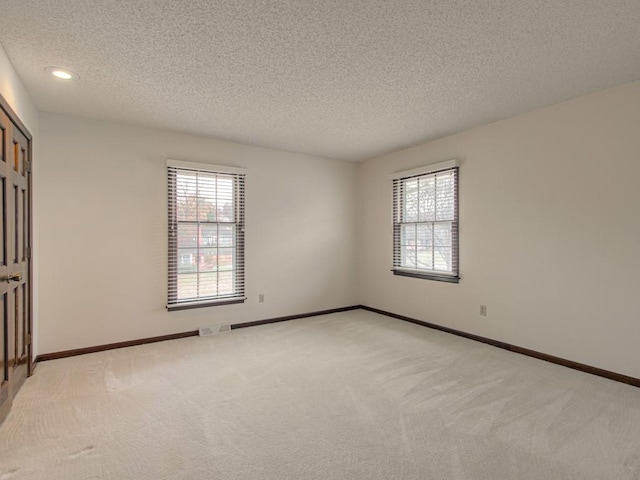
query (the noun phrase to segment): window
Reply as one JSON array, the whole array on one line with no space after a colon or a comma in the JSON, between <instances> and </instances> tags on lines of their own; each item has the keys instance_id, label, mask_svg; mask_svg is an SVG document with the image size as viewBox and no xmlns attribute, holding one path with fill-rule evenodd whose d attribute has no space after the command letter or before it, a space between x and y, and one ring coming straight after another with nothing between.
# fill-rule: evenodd
<instances>
[{"instance_id":1,"label":"window","mask_svg":"<svg viewBox=\"0 0 640 480\"><path fill-rule=\"evenodd\" d=\"M243 302L245 298L244 293L244 191L245 175L242 169L168 160L168 303L167 308L171 310Z\"/></svg>"},{"instance_id":2,"label":"window","mask_svg":"<svg viewBox=\"0 0 640 480\"><path fill-rule=\"evenodd\" d=\"M458 227L457 182L458 164L455 160L396 174L393 178L393 274L457 283L459 279L458 274Z\"/></svg>"}]
</instances>

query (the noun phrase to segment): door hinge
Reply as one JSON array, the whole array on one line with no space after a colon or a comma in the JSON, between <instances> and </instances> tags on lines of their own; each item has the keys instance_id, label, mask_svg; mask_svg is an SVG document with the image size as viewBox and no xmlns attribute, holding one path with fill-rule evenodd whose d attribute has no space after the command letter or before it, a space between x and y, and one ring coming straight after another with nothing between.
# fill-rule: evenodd
<instances>
[{"instance_id":1,"label":"door hinge","mask_svg":"<svg viewBox=\"0 0 640 480\"><path fill-rule=\"evenodd\" d=\"M26 345L31 345L31 334L26 334Z\"/></svg>"},{"instance_id":2,"label":"door hinge","mask_svg":"<svg viewBox=\"0 0 640 480\"><path fill-rule=\"evenodd\" d=\"M26 258L30 260L32 256L32 247L26 247Z\"/></svg>"},{"instance_id":3,"label":"door hinge","mask_svg":"<svg viewBox=\"0 0 640 480\"><path fill-rule=\"evenodd\" d=\"M25 169L27 173L31 173L32 171L32 161L28 160L26 160L25 163Z\"/></svg>"}]
</instances>

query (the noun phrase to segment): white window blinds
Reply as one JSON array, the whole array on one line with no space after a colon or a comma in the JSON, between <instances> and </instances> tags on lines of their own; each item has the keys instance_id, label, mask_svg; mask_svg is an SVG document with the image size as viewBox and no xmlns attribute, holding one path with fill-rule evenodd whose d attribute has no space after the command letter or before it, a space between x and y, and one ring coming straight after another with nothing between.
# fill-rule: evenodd
<instances>
[{"instance_id":1,"label":"white window blinds","mask_svg":"<svg viewBox=\"0 0 640 480\"><path fill-rule=\"evenodd\" d=\"M244 195L245 175L244 170L174 161L168 161L168 309L177 309L242 302L245 298L244 271Z\"/></svg>"},{"instance_id":2,"label":"white window blinds","mask_svg":"<svg viewBox=\"0 0 640 480\"><path fill-rule=\"evenodd\" d=\"M458 282L458 197L457 180L458 168L456 160L397 174L393 178L393 270L395 274L453 282Z\"/></svg>"}]
</instances>

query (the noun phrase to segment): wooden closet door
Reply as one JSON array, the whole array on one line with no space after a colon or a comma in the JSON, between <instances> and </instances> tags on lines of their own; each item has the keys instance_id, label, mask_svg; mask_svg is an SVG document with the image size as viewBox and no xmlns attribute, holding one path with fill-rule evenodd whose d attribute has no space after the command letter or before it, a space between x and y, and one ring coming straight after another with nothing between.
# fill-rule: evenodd
<instances>
[{"instance_id":1,"label":"wooden closet door","mask_svg":"<svg viewBox=\"0 0 640 480\"><path fill-rule=\"evenodd\" d=\"M13 347L11 339L14 335L15 324L11 322L9 311L10 284L5 280L10 274L11 267L8 256L9 252L9 242L11 234L11 215L9 193L12 180L11 165L12 158L11 141L13 134L13 125L9 118L4 111L0 110L0 137L1 141L0 152L0 421L7 414L11 404L13 395L13 390L10 380L10 376L13 365Z\"/></svg>"},{"instance_id":2,"label":"wooden closet door","mask_svg":"<svg viewBox=\"0 0 640 480\"><path fill-rule=\"evenodd\" d=\"M12 113L0 96L0 276L0 422L6 417L16 393L27 377L32 367L31 334L31 254L30 139L23 133L24 127L19 126L19 121L10 117Z\"/></svg>"},{"instance_id":3,"label":"wooden closet door","mask_svg":"<svg viewBox=\"0 0 640 480\"><path fill-rule=\"evenodd\" d=\"M14 335L9 338L13 340L13 366L12 379L14 395L28 376L30 340L29 315L29 260L30 252L28 248L29 238L29 181L28 140L20 131L14 128L12 142L13 158L10 167L9 178L11 178L9 196L9 224L10 244L9 263L11 272L6 280L9 285L9 294L10 300L8 304L11 310L8 316L14 327Z\"/></svg>"}]
</instances>

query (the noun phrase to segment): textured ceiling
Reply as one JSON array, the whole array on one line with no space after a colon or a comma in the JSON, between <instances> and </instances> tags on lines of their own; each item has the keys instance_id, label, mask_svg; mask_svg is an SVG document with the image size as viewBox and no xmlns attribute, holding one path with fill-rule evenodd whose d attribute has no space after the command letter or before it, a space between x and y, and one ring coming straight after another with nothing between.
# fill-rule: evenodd
<instances>
[{"instance_id":1,"label":"textured ceiling","mask_svg":"<svg viewBox=\"0 0 640 480\"><path fill-rule=\"evenodd\" d=\"M0 41L40 110L183 131L233 141L350 160L367 158L605 88L640 79L640 0L215 0L0 0ZM66 83L45 76L45 66L64 66L80 74L80 82Z\"/></svg>"}]
</instances>

